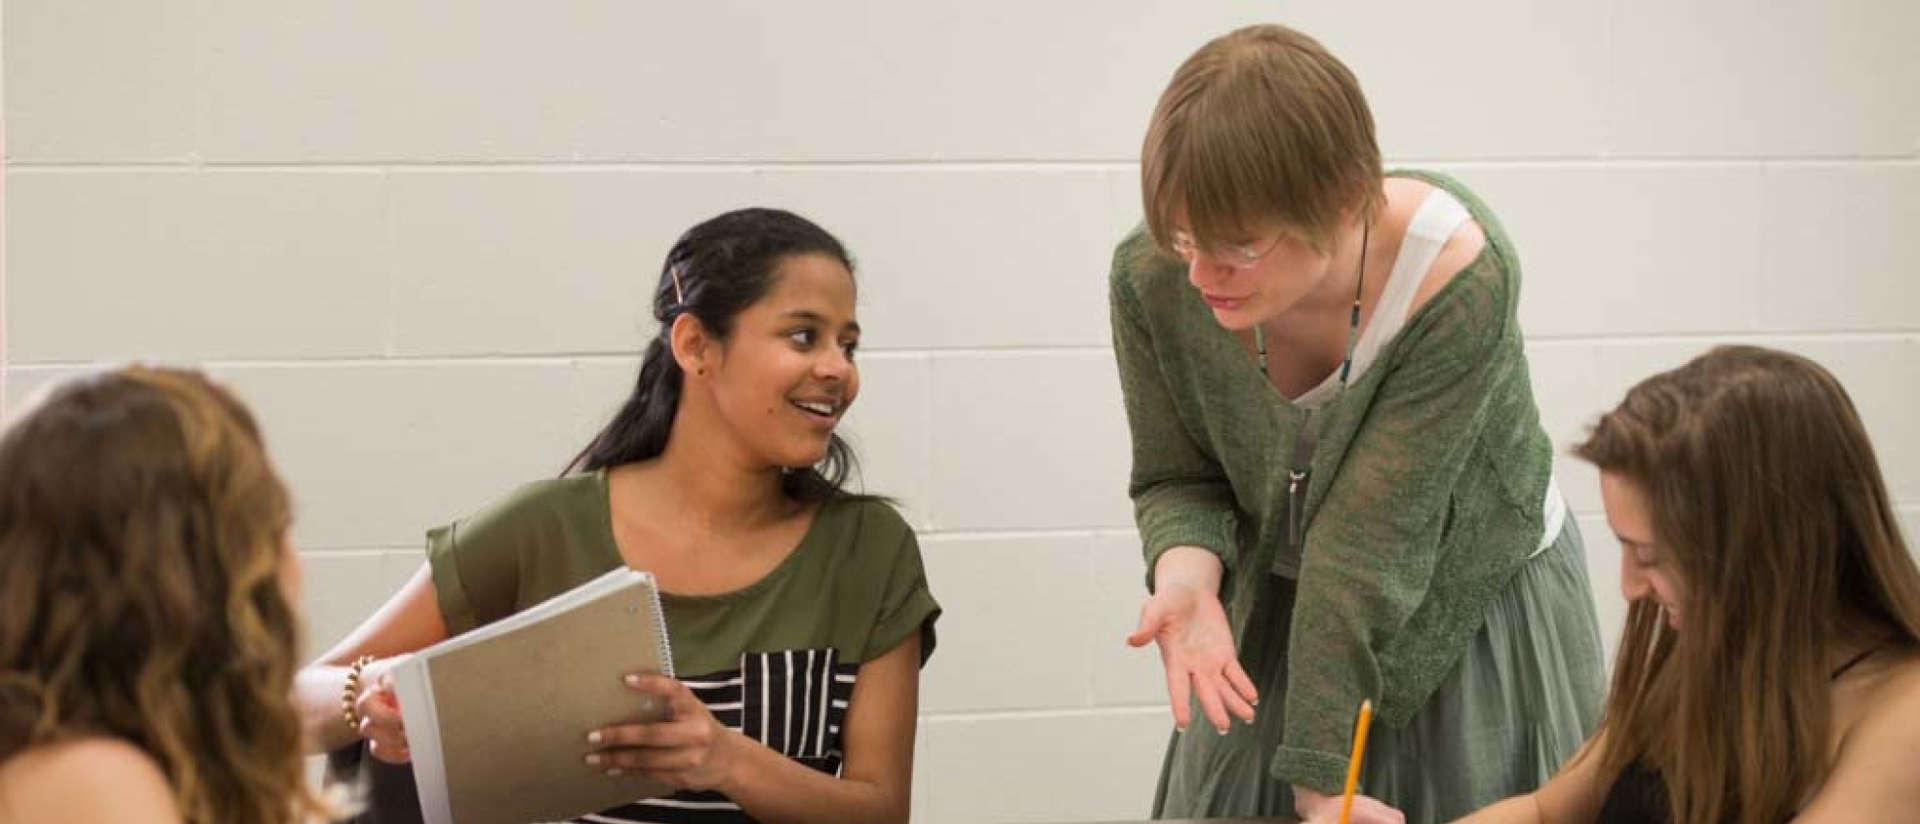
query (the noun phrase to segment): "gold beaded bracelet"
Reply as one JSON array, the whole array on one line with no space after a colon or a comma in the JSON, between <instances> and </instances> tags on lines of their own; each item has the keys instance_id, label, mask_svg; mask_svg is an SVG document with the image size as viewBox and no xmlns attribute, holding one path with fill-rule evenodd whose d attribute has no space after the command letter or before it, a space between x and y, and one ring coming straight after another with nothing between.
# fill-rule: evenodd
<instances>
[{"instance_id":1,"label":"gold beaded bracelet","mask_svg":"<svg viewBox=\"0 0 1920 824\"><path fill-rule=\"evenodd\" d=\"M376 659L371 655L361 655L352 662L348 669L342 695L341 708L343 721L354 735L359 735L360 720L355 711L362 673L365 667Z\"/></svg>"}]
</instances>

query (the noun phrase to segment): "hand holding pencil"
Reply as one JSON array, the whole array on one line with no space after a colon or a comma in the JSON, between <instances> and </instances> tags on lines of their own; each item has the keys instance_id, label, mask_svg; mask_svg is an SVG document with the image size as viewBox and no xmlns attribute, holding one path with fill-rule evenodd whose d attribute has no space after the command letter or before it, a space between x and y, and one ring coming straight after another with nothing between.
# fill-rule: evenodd
<instances>
[{"instance_id":1,"label":"hand holding pencil","mask_svg":"<svg viewBox=\"0 0 1920 824\"><path fill-rule=\"evenodd\" d=\"M1353 734L1348 772L1343 794L1339 796L1323 795L1295 786L1296 809L1307 824L1404 824L1405 816L1400 811L1378 800L1357 794L1359 778L1364 762L1365 752L1372 715L1371 700L1366 700L1360 707Z\"/></svg>"}]
</instances>

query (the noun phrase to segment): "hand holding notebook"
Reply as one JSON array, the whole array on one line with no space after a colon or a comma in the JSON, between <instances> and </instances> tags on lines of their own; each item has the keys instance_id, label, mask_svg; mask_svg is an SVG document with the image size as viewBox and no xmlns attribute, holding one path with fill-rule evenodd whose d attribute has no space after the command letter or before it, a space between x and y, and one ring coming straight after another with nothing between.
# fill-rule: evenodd
<instances>
[{"instance_id":1,"label":"hand holding notebook","mask_svg":"<svg viewBox=\"0 0 1920 824\"><path fill-rule=\"evenodd\" d=\"M672 657L656 586L651 575L622 567L530 609L420 651L394 667L392 675L402 708L423 814L428 824L501 824L570 818L641 798L669 793L673 788L636 772L611 777L582 764L591 748L586 734L610 725L663 720L670 714L667 705L623 683L623 676L641 671L672 675Z\"/></svg>"}]
</instances>

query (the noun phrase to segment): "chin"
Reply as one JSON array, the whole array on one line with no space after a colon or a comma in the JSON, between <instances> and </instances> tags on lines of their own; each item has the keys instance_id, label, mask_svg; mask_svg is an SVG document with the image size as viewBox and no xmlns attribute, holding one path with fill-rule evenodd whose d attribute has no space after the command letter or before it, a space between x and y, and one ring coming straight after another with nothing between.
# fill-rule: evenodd
<instances>
[{"instance_id":1,"label":"chin","mask_svg":"<svg viewBox=\"0 0 1920 824\"><path fill-rule=\"evenodd\" d=\"M1251 329L1258 324L1259 319L1250 313L1246 311L1244 307L1230 310L1216 309L1209 307L1218 324L1225 329L1234 332L1242 332Z\"/></svg>"},{"instance_id":2,"label":"chin","mask_svg":"<svg viewBox=\"0 0 1920 824\"><path fill-rule=\"evenodd\" d=\"M824 443L815 448L800 450L790 450L779 458L777 462L780 466L790 469L798 469L814 467L827 458L827 449Z\"/></svg>"}]
</instances>

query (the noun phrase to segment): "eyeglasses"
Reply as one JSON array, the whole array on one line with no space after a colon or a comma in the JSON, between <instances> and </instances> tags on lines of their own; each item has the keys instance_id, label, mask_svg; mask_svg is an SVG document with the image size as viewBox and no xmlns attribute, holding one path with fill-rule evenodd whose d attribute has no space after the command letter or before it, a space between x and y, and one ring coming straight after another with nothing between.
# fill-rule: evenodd
<instances>
[{"instance_id":1,"label":"eyeglasses","mask_svg":"<svg viewBox=\"0 0 1920 824\"><path fill-rule=\"evenodd\" d=\"M1204 255L1234 268L1244 270L1253 268L1263 257L1279 245L1278 237L1263 250L1242 244L1223 244L1204 249L1189 235L1183 232L1175 232L1172 236L1170 246L1183 261L1192 264L1198 256Z\"/></svg>"}]
</instances>

